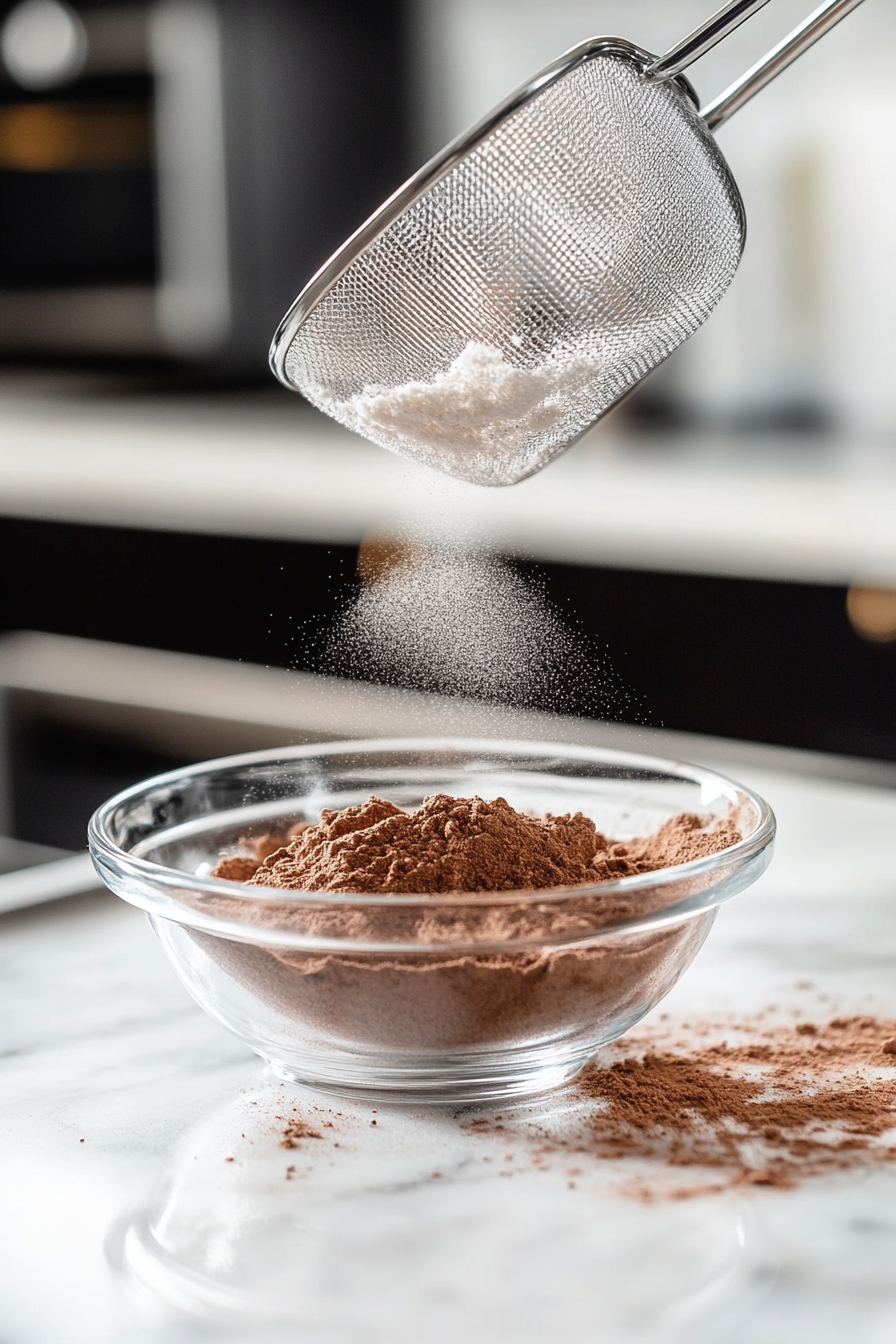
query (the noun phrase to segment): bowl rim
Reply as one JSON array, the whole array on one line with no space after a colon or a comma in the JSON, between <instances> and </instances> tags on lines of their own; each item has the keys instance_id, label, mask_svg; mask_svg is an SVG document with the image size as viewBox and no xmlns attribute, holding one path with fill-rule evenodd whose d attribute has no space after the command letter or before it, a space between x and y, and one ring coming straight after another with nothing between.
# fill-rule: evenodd
<instances>
[{"instance_id":1,"label":"bowl rim","mask_svg":"<svg viewBox=\"0 0 896 1344\"><path fill-rule=\"evenodd\" d=\"M276 748L215 758L154 776L115 794L95 811L88 826L89 850L101 878L107 864L135 879L165 890L173 899L188 886L192 895L226 897L234 910L241 900L247 909L261 905L300 908L308 906L426 907L431 910L437 900L439 910L484 906L558 903L596 897L614 897L662 887L703 875L735 863L739 868L760 855L774 840L777 822L770 806L757 792L712 769L673 759L601 747L512 739L423 737L355 739ZM254 888L238 882L189 873L135 855L113 841L109 827L115 811L154 790L180 782L185 784L218 771L291 762L315 758L402 751L410 753L449 751L526 756L548 755L585 763L615 765L641 773L660 773L697 785L712 784L722 796L739 797L751 806L757 819L755 828L739 841L715 853L680 864L605 882L568 887L432 895L282 890L278 888ZM649 919L680 917L706 909L708 892L703 889L696 907L692 896L669 905ZM642 913L612 926L616 930L643 925L645 918ZM212 922L234 928L237 921L212 917Z\"/></svg>"}]
</instances>

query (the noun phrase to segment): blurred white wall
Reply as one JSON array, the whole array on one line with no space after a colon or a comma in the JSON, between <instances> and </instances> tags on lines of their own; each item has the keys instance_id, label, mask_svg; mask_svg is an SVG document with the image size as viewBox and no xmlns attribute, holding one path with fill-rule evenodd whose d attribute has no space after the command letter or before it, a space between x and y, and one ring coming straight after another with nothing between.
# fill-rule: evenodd
<instances>
[{"instance_id":1,"label":"blurred white wall","mask_svg":"<svg viewBox=\"0 0 896 1344\"><path fill-rule=\"evenodd\" d=\"M891 0L869 0L719 132L719 138L744 196L749 223L746 255L731 291L705 328L656 375L687 410L714 421L766 418L796 407L814 408L855 432L896 437L896 321L896 83L891 64L896 45L896 4ZM420 137L421 159L485 112L505 94L566 47L597 33L622 35L656 52L669 47L717 7L713 0L481 0L419 0L423 103ZM704 101L718 93L814 8L817 0L774 0L689 73Z\"/></svg>"}]
</instances>

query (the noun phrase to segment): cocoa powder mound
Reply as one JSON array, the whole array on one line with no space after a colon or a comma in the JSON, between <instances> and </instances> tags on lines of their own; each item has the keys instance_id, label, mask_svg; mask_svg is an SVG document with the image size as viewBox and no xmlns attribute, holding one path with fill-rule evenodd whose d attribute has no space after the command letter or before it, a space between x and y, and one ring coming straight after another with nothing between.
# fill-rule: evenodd
<instances>
[{"instance_id":1,"label":"cocoa powder mound","mask_svg":"<svg viewBox=\"0 0 896 1344\"><path fill-rule=\"evenodd\" d=\"M243 855L223 857L214 874L224 877L234 856L259 865L241 894L198 894L201 909L248 927L274 929L295 936L295 945L232 940L191 928L186 934L215 967L275 1014L281 1040L292 1038L315 1049L384 1052L406 1067L412 1059L453 1050L472 1050L480 1056L536 1046L551 1052L559 1041L572 1042L638 1019L665 994L699 949L713 921L714 908L668 926L626 928L633 920L695 895L716 879L704 872L629 892L602 886L612 878L661 869L725 849L741 838L732 819L708 820L687 812L670 819L651 836L622 842L606 838L582 815L534 818L515 811L506 801L433 795L412 813L381 799L323 814L320 823L287 837L264 836L264 859L255 840L243 839ZM355 892L369 898L381 892L420 895L407 905L348 899ZM533 901L528 893L550 885L566 892L559 900ZM482 900L489 892L520 893L520 899ZM343 900L314 899L314 893L347 893ZM308 900L294 900L295 892L311 892Z\"/></svg>"},{"instance_id":2,"label":"cocoa powder mound","mask_svg":"<svg viewBox=\"0 0 896 1344\"><path fill-rule=\"evenodd\" d=\"M651 836L624 842L607 839L583 813L533 818L517 811L501 797L491 801L438 794L427 797L411 814L386 800L373 797L363 804L322 812L319 825L306 827L281 848L270 835L255 844L256 855L223 857L211 875L277 889L330 892L434 895L547 889L600 883L680 864L722 850L742 838L731 820L721 821L708 831L698 815L686 812L668 820Z\"/></svg>"},{"instance_id":3,"label":"cocoa powder mound","mask_svg":"<svg viewBox=\"0 0 896 1344\"><path fill-rule=\"evenodd\" d=\"M272 833L268 832L256 837L241 836L239 842L242 852L235 855L227 855L220 857L210 875L236 882L249 882L264 861L279 851L309 828L309 823L303 821L295 824L284 833Z\"/></svg>"},{"instance_id":4,"label":"cocoa powder mound","mask_svg":"<svg viewBox=\"0 0 896 1344\"><path fill-rule=\"evenodd\" d=\"M550 1150L638 1165L637 1173L623 1182L622 1192L641 1199L682 1198L743 1186L793 1187L812 1177L896 1163L896 1068L891 1053L896 1023L863 1015L766 1029L744 1023L734 1030L745 1039L738 1043L665 1043L655 1030L632 1033L602 1051L575 1083L579 1116L567 1135L534 1133L536 1155ZM498 1125L480 1117L471 1123L476 1132L508 1132L507 1118ZM671 1168L703 1172L686 1183L669 1179ZM704 1023L697 1036L717 1034L720 1028Z\"/></svg>"},{"instance_id":5,"label":"cocoa powder mound","mask_svg":"<svg viewBox=\"0 0 896 1344\"><path fill-rule=\"evenodd\" d=\"M220 858L213 871L212 875L226 880L238 882L249 882L259 867L258 861L247 855L233 855Z\"/></svg>"}]
</instances>

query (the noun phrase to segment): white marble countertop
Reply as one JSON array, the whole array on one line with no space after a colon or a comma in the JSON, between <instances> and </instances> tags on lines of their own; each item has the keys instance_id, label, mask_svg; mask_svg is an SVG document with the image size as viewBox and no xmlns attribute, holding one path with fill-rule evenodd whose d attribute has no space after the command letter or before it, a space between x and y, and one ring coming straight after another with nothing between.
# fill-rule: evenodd
<instances>
[{"instance_id":1,"label":"white marble countertop","mask_svg":"<svg viewBox=\"0 0 896 1344\"><path fill-rule=\"evenodd\" d=\"M642 1206L615 1191L626 1163L579 1157L573 1182L562 1163L547 1171L518 1164L511 1179L498 1179L504 1161L498 1140L469 1134L450 1113L346 1105L272 1082L257 1059L192 1004L140 914L103 893L0 918L0 1336L5 1344L104 1344L267 1339L339 1344L385 1339L654 1344L800 1344L890 1344L896 1335L896 1175L841 1176L787 1191L759 1190ZM896 1016L896 791L737 767L728 767L766 795L780 816L779 852L761 884L723 910L705 948L664 1007L676 1017L799 1005L804 1012L867 1011ZM154 1263L155 1290L114 1266L139 1264L142 1219L163 1218L182 1257L164 1273ZM323 1125L330 1108L343 1112L335 1129L288 1152L278 1146L278 1116L293 1105ZM220 1287L214 1294L189 1274L199 1254ZM211 1325L191 1314L203 1291Z\"/></svg>"}]
</instances>

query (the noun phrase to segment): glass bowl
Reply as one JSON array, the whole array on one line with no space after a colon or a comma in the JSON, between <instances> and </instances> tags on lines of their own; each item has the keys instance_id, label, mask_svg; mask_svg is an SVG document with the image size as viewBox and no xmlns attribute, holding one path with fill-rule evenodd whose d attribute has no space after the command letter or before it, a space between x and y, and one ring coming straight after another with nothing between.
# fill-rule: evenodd
<instances>
[{"instance_id":1,"label":"glass bowl","mask_svg":"<svg viewBox=\"0 0 896 1344\"><path fill-rule=\"evenodd\" d=\"M200 1005L266 1059L277 1076L347 1096L441 1102L519 1097L545 1090L573 1077L600 1045L623 1034L666 995L699 951L721 903L755 882L769 862L776 823L768 805L754 793L711 771L670 761L603 749L521 742L462 740L378 740L290 748L226 758L161 775L115 796L97 811L90 824L90 848L98 873L112 892L146 911L182 982ZM504 799L533 816L581 811L616 840L649 834L678 812L696 812L710 820L734 816L743 839L710 857L602 884L553 890L426 896L292 892L248 886L208 876L220 855L238 853L243 839L286 832L297 821L317 821L322 808L342 808L376 794L411 809L430 793Z\"/></svg>"}]
</instances>

